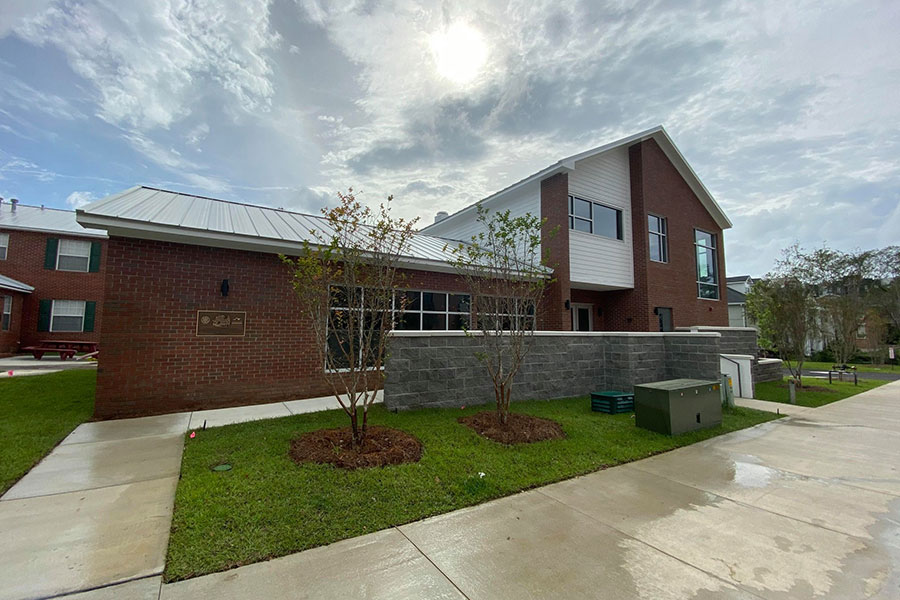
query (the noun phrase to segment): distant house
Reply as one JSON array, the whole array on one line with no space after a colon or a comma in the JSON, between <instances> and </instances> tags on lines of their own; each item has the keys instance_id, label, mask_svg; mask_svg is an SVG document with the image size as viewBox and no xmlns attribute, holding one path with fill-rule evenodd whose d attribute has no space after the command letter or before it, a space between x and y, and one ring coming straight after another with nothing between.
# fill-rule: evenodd
<instances>
[{"instance_id":1,"label":"distant house","mask_svg":"<svg viewBox=\"0 0 900 600\"><path fill-rule=\"evenodd\" d=\"M726 277L729 327L756 327L747 314L746 305L746 295L749 291L753 283L752 277L747 275Z\"/></svg>"},{"instance_id":2,"label":"distant house","mask_svg":"<svg viewBox=\"0 0 900 600\"><path fill-rule=\"evenodd\" d=\"M105 250L108 237L104 231L84 228L76 221L75 212L20 204L16 201L0 200L0 306L3 310L0 325L0 354L11 354L26 346L33 345L43 339L71 339L99 341L102 302L104 297Z\"/></svg>"}]
</instances>

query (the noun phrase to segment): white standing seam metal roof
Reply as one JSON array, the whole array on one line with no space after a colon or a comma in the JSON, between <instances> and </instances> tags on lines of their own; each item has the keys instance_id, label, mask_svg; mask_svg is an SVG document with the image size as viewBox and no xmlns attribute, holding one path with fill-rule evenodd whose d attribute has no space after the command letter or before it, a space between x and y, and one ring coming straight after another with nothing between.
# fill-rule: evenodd
<instances>
[{"instance_id":1,"label":"white standing seam metal roof","mask_svg":"<svg viewBox=\"0 0 900 600\"><path fill-rule=\"evenodd\" d=\"M137 186L97 201L77 210L77 219L82 225L102 228L112 235L277 253L289 253L302 249L304 241L315 243L317 239L313 232L317 231L327 239L327 221L322 217L273 208L239 203L143 186ZM457 246L460 242L416 232L411 240L403 261L406 266L430 266L451 272L452 266L448 264L454 257L450 249Z\"/></svg>"},{"instance_id":2,"label":"white standing seam metal roof","mask_svg":"<svg viewBox=\"0 0 900 600\"><path fill-rule=\"evenodd\" d=\"M479 205L489 207L497 200L526 185L540 181L558 173L571 171L575 169L576 162L624 146L628 146L650 139L654 139L719 226L723 229L732 228L732 223L681 153L661 124L649 129L565 158L497 192L459 210L439 221L422 228L422 232L426 233L431 229L438 229L465 214L471 213Z\"/></svg>"},{"instance_id":3,"label":"white standing seam metal roof","mask_svg":"<svg viewBox=\"0 0 900 600\"><path fill-rule=\"evenodd\" d=\"M77 236L99 238L107 238L106 231L83 228L76 219L76 211L40 207L18 204L15 211L12 210L12 204L5 200L0 205L0 229L7 229L54 233Z\"/></svg>"},{"instance_id":4,"label":"white standing seam metal roof","mask_svg":"<svg viewBox=\"0 0 900 600\"><path fill-rule=\"evenodd\" d=\"M0 274L0 289L26 293L30 293L34 291L34 287Z\"/></svg>"}]
</instances>

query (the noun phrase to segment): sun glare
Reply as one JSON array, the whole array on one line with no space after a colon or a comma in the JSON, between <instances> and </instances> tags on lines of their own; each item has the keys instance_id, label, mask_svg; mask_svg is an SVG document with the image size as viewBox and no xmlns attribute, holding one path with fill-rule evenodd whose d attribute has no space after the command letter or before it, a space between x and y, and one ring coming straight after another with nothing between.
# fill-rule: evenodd
<instances>
[{"instance_id":1,"label":"sun glare","mask_svg":"<svg viewBox=\"0 0 900 600\"><path fill-rule=\"evenodd\" d=\"M483 37L479 31L463 23L455 23L445 30L432 35L430 41L431 49L435 59L437 71L441 76L458 84L465 84L471 82L481 71L487 59L488 49Z\"/></svg>"}]
</instances>

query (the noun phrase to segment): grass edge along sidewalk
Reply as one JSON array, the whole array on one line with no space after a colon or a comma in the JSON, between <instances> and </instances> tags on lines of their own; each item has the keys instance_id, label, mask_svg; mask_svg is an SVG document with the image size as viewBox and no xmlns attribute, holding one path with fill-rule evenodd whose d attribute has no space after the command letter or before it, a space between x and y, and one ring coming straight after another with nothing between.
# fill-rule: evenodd
<instances>
[{"instance_id":1,"label":"grass edge along sidewalk","mask_svg":"<svg viewBox=\"0 0 900 600\"><path fill-rule=\"evenodd\" d=\"M15 376L0 379L0 454L3 458L0 462L0 494L4 493L51 451L78 425L90 419L93 413L96 376L96 370L77 369L41 375Z\"/></svg>"},{"instance_id":2,"label":"grass edge along sidewalk","mask_svg":"<svg viewBox=\"0 0 900 600\"><path fill-rule=\"evenodd\" d=\"M804 388L797 388L796 405L807 407L817 407L832 403L881 386L890 381L859 378L858 385L854 385L853 380L841 382L836 380L829 384L827 379L804 376L802 380ZM755 399L789 404L789 393L788 380L785 378L780 381L762 382L755 385Z\"/></svg>"},{"instance_id":3,"label":"grass edge along sidewalk","mask_svg":"<svg viewBox=\"0 0 900 600\"><path fill-rule=\"evenodd\" d=\"M722 427L671 437L635 428L632 414L610 415L591 412L589 399L585 397L560 400L517 402L513 411L556 420L565 428L566 439L511 446L490 442L456 420L487 409L483 406L464 409L430 409L393 413L377 405L370 414L370 423L406 430L424 442L424 455L419 463L350 471L314 464L297 465L287 456L292 437L316 429L346 426L346 416L339 410L238 424L197 432L195 438L187 437L176 501L165 574L166 581L185 579L277 557L478 504L525 490L649 456L778 418L775 414L741 408L726 411ZM225 462L233 466L230 471L211 471L212 467Z\"/></svg>"}]
</instances>

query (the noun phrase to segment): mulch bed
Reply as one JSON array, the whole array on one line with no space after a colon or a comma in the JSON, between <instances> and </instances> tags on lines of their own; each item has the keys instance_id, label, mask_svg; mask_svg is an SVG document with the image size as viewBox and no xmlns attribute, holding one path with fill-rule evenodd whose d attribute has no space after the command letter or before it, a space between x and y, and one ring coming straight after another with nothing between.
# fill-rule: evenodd
<instances>
[{"instance_id":1,"label":"mulch bed","mask_svg":"<svg viewBox=\"0 0 900 600\"><path fill-rule=\"evenodd\" d=\"M366 437L361 447L357 449L352 448L352 431L349 427L345 428L318 430L304 434L292 441L289 455L297 464L310 463L331 464L339 468L350 469L387 466L420 461L422 453L422 444L415 436L400 430L379 426L368 426Z\"/></svg>"},{"instance_id":2,"label":"mulch bed","mask_svg":"<svg viewBox=\"0 0 900 600\"><path fill-rule=\"evenodd\" d=\"M836 391L831 389L819 386L809 385L803 385L802 387L798 386L797 389L798 391L821 392L831 392ZM789 388L789 383L782 383L777 385L780 388Z\"/></svg>"},{"instance_id":3,"label":"mulch bed","mask_svg":"<svg viewBox=\"0 0 900 600\"><path fill-rule=\"evenodd\" d=\"M500 422L498 414L494 411L486 411L469 416L457 418L459 422L469 427L485 438L504 444L532 443L540 441L565 438L565 434L560 424L552 420L516 413L510 413L506 425Z\"/></svg>"}]
</instances>

